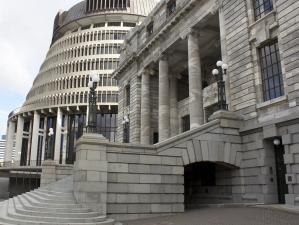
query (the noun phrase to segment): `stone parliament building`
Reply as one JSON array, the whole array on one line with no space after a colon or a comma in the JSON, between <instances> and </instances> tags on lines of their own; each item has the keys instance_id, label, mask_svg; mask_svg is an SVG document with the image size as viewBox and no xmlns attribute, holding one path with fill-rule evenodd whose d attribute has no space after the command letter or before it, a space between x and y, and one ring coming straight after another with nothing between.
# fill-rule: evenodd
<instances>
[{"instance_id":1,"label":"stone parliament building","mask_svg":"<svg viewBox=\"0 0 299 225\"><path fill-rule=\"evenodd\" d=\"M39 195L67 188L74 196L74 203L106 217L118 220L127 220L174 213L213 204L253 205L258 204L284 204L295 207L299 205L299 67L298 27L299 3L295 0L163 0L147 9L142 15L148 14L140 23L129 31L119 51L120 55L115 71L110 74L112 80L118 80L118 109L116 105L98 104L99 112L107 110L115 112L116 131L113 140L108 134L82 133L72 149L76 154L68 167L66 158L56 158L60 151L61 141L53 145L54 158L35 165L19 164L27 168L41 166L41 189L30 195L39 201L43 200ZM51 100L46 110L33 108L25 110L10 116L8 131L8 146L14 135L9 126L17 120L16 153L24 144L18 144L24 125L22 117L33 115L35 120L37 112L61 115L54 121L58 124L63 123L63 112L70 116L83 107L74 100L72 105L61 108L60 97ZM219 93L217 77L211 73L220 59L224 62L217 65L224 68L225 93ZM218 96L226 98L227 110L220 110ZM87 11L102 1L85 1ZM54 37L54 42L67 41L59 32ZM41 91L28 93L33 98L46 95ZM69 71L67 65L52 71L54 75L61 70ZM10 151L6 148L6 161L10 161ZM23 200L19 199L13 200L16 208ZM126 0L129 9L134 1ZM56 138L63 133L55 131ZM7 218L15 214L8 211ZM85 90L87 100L88 92L87 86ZM91 22L85 18L81 22ZM54 82L53 87L61 86ZM69 31L71 38L74 31ZM113 223L107 219L107 224ZM40 104L46 103L41 99ZM80 12L74 10L75 15Z\"/></svg>"}]
</instances>

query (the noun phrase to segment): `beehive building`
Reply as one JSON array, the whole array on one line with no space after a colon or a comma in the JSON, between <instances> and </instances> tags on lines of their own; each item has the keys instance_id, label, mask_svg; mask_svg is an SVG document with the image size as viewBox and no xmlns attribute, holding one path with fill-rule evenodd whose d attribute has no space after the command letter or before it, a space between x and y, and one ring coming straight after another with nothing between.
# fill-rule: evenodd
<instances>
[{"instance_id":1,"label":"beehive building","mask_svg":"<svg viewBox=\"0 0 299 225\"><path fill-rule=\"evenodd\" d=\"M53 35L51 46L27 96L25 102L20 109L16 110L9 115L5 161L11 163L14 134L16 141L16 154L15 161L21 165L40 165L47 151L54 160L61 163L74 163L74 151L76 140L81 136L86 125L86 116L88 112L88 82L91 74L97 74L100 79L97 89L97 105L98 109L97 122L97 131L112 141L116 138L118 89L116 80L112 78L111 74L118 65L121 46L128 31L140 23L143 19L154 7L156 3L152 0L86 0L80 2L67 11L60 12L55 16ZM47 134L50 128L55 129L52 137Z\"/></svg>"}]
</instances>

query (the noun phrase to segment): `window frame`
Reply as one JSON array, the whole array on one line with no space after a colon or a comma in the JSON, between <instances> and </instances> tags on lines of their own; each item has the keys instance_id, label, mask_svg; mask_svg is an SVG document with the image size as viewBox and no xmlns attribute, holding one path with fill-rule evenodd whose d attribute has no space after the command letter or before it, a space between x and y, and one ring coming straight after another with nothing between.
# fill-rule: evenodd
<instances>
[{"instance_id":1,"label":"window frame","mask_svg":"<svg viewBox=\"0 0 299 225\"><path fill-rule=\"evenodd\" d=\"M272 0L257 0L253 0L253 8L254 16L255 20L258 20L266 16L266 15L274 10L274 1ZM267 8L265 10L265 5L266 7L268 3L269 4ZM261 1L263 2L261 3L260 1ZM257 12L258 10L258 14Z\"/></svg>"},{"instance_id":2,"label":"window frame","mask_svg":"<svg viewBox=\"0 0 299 225\"><path fill-rule=\"evenodd\" d=\"M258 48L259 64L259 69L261 74L262 92L262 96L263 102L269 101L280 97L285 95L284 84L283 78L282 65L278 43L278 39L274 39L265 43Z\"/></svg>"},{"instance_id":3,"label":"window frame","mask_svg":"<svg viewBox=\"0 0 299 225\"><path fill-rule=\"evenodd\" d=\"M166 5L167 11L167 17L171 16L176 11L177 3L176 5L176 0L169 0Z\"/></svg>"}]
</instances>

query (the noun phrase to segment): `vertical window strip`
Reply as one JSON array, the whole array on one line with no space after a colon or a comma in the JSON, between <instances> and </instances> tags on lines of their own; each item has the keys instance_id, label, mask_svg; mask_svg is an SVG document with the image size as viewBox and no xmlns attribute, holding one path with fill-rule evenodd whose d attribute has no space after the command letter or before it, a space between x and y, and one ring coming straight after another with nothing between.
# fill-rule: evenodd
<instances>
[{"instance_id":1,"label":"vertical window strip","mask_svg":"<svg viewBox=\"0 0 299 225\"><path fill-rule=\"evenodd\" d=\"M283 81L282 76L281 64L279 52L278 45L277 41L267 44L260 48L260 64L262 76L264 101L267 101L281 96L284 95Z\"/></svg>"}]
</instances>

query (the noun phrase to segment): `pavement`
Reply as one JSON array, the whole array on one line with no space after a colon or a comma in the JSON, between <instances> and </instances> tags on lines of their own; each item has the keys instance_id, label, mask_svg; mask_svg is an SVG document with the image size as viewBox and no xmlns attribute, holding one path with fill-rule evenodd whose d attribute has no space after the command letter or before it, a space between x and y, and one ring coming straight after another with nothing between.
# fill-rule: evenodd
<instances>
[{"instance_id":1,"label":"pavement","mask_svg":"<svg viewBox=\"0 0 299 225\"><path fill-rule=\"evenodd\" d=\"M205 208L189 211L182 214L175 215L171 216L166 216L147 219L138 220L123 222L123 225L299 225L299 214L294 211L282 210L278 207L247 207L243 208Z\"/></svg>"}]
</instances>

